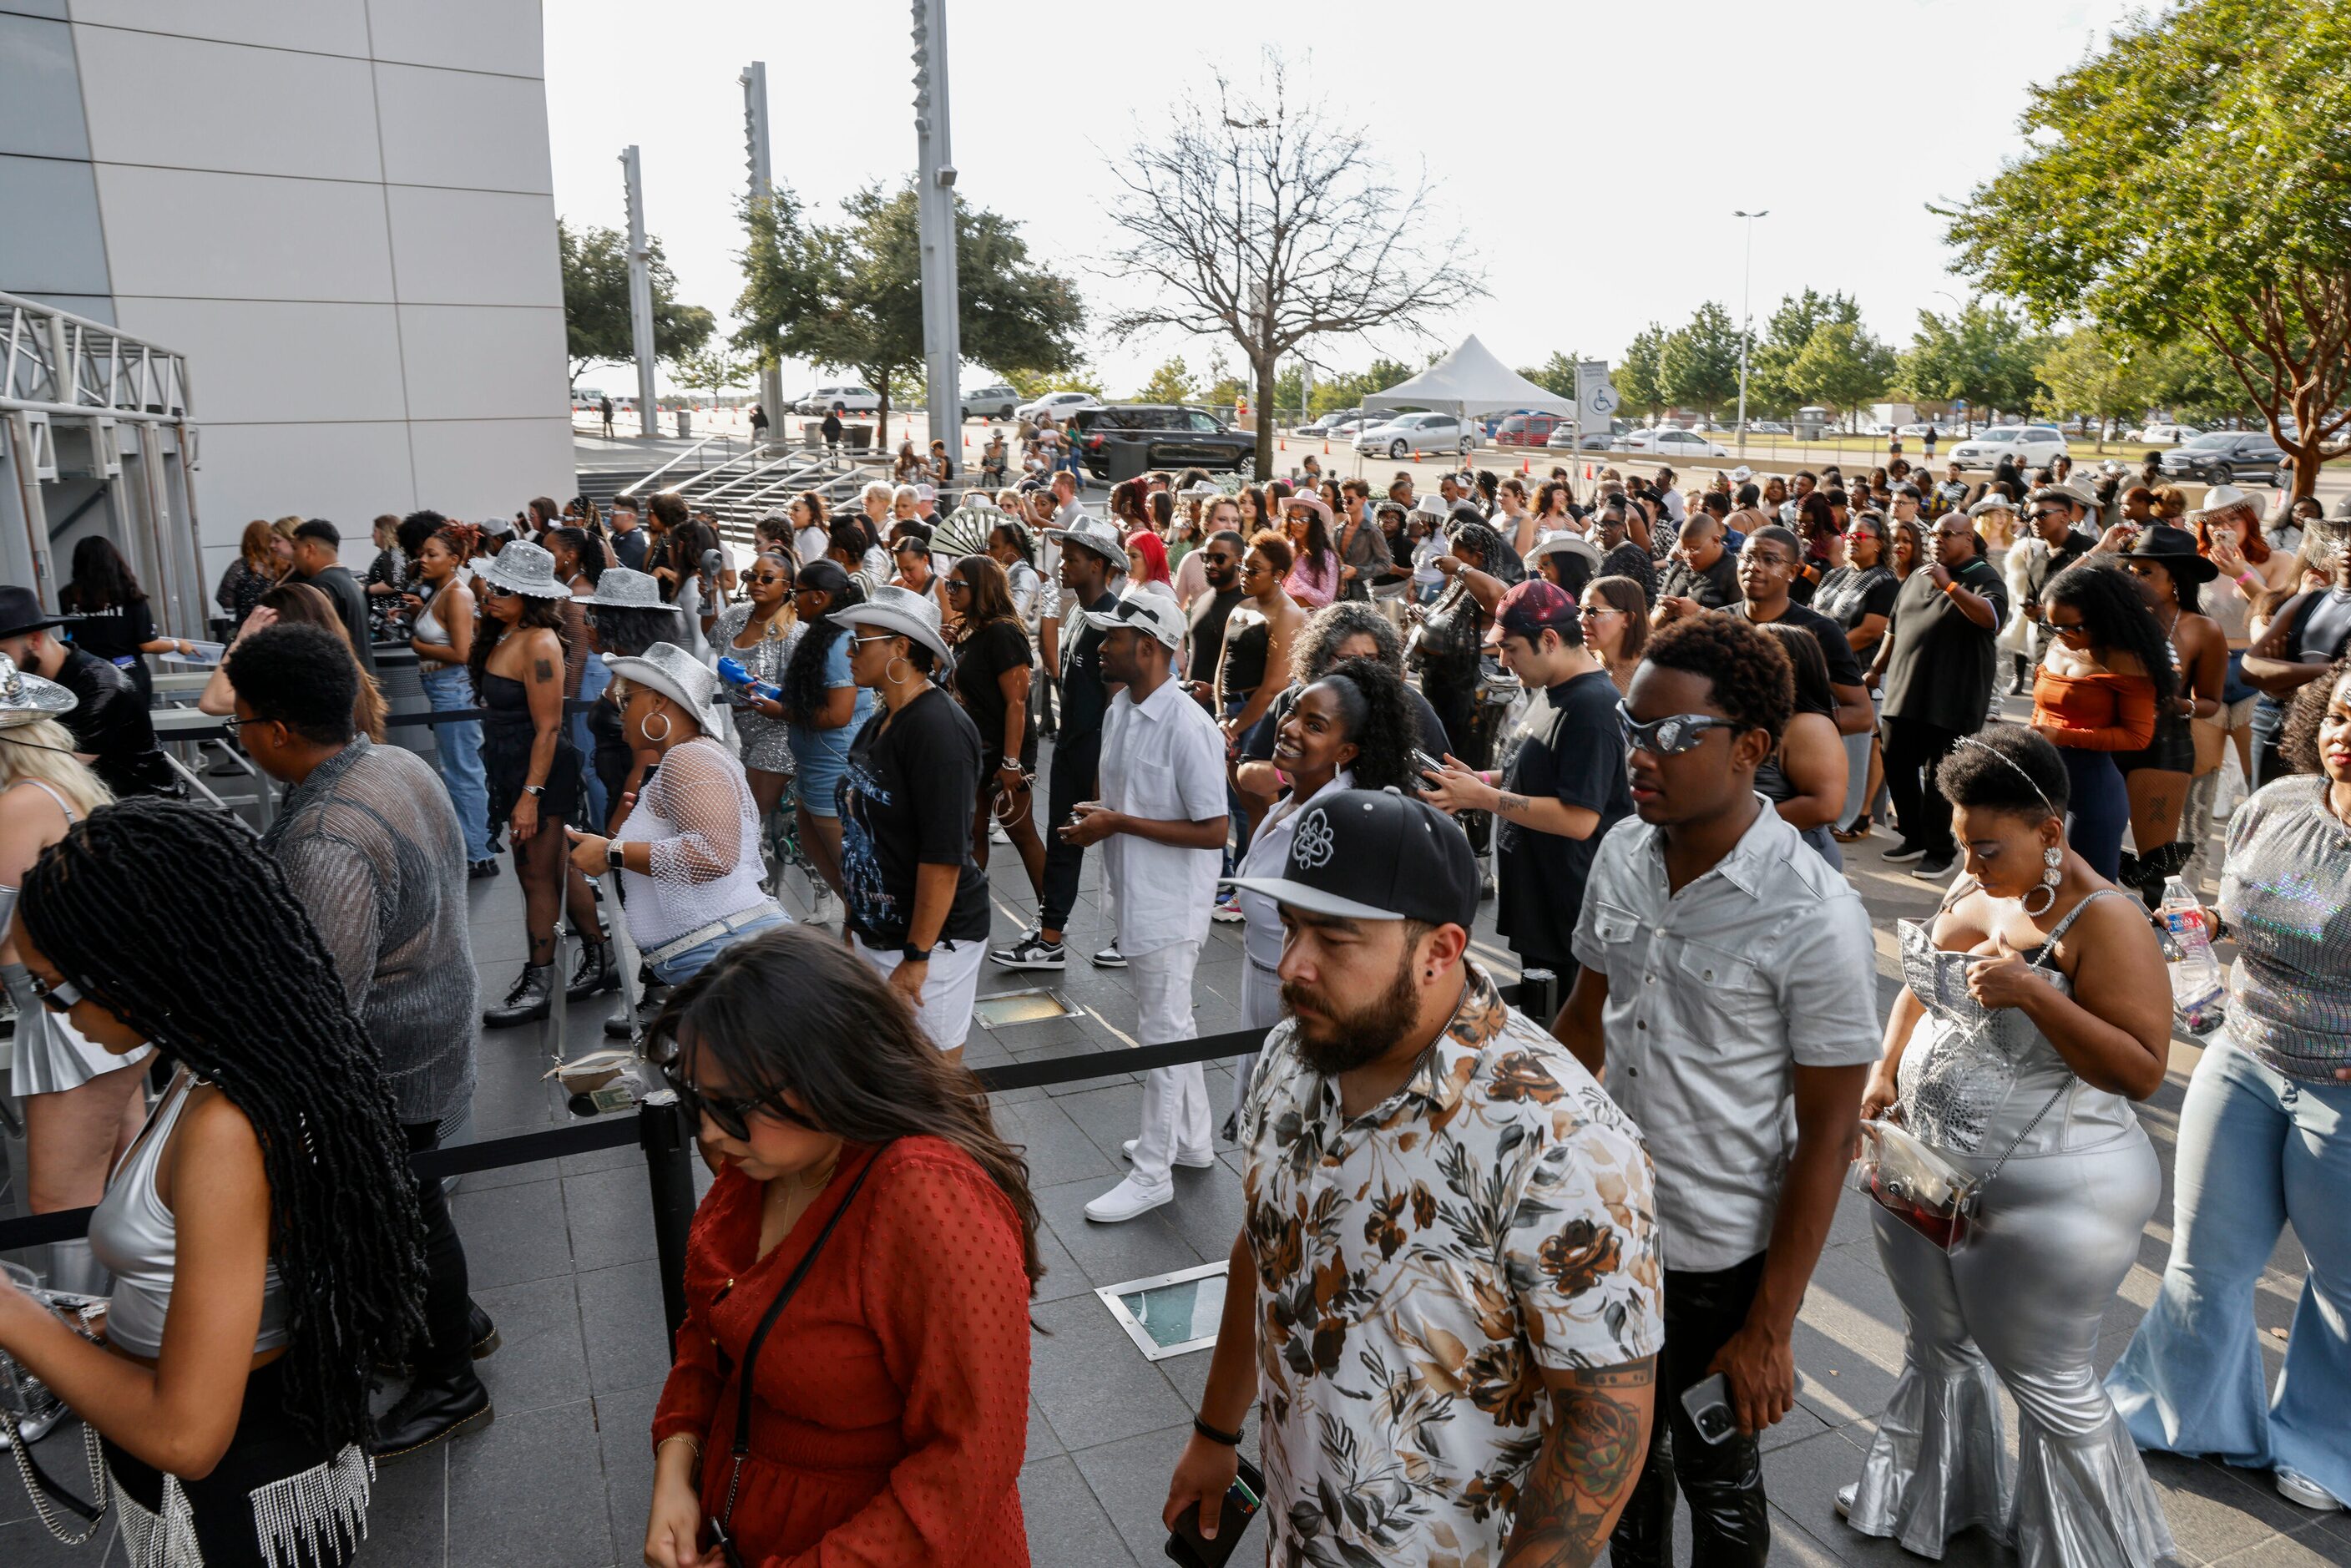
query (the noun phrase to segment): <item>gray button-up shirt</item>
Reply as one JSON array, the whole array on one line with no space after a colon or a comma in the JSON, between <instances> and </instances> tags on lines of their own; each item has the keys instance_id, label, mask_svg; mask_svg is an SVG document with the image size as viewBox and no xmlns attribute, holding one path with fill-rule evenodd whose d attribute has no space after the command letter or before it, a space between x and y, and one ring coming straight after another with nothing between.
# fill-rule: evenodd
<instances>
[{"instance_id":1,"label":"gray button-up shirt","mask_svg":"<svg viewBox=\"0 0 2351 1568\"><path fill-rule=\"evenodd\" d=\"M1792 1068L1872 1063L1880 1056L1874 947L1867 915L1859 895L1764 800L1756 821L1719 864L1670 895L1659 830L1634 817L1614 827L1599 846L1573 942L1573 957L1606 976L1609 991L1603 1017L1609 1093L1642 1130L1655 1163L1667 1267L1694 1272L1727 1269L1765 1249L1795 1131Z\"/></svg>"},{"instance_id":2,"label":"gray button-up shirt","mask_svg":"<svg viewBox=\"0 0 2351 1568\"><path fill-rule=\"evenodd\" d=\"M470 1098L475 1081L476 984L467 925L466 864L459 823L442 782L431 767L411 752L357 738L287 792L280 813L263 838L322 937L350 1004L376 1046L400 1122L410 1124L437 1121Z\"/></svg>"},{"instance_id":3,"label":"gray button-up shirt","mask_svg":"<svg viewBox=\"0 0 2351 1568\"><path fill-rule=\"evenodd\" d=\"M1374 580L1390 569L1393 557L1384 535L1378 525L1372 507L1366 504L1364 519L1350 538L1343 516L1334 528L1343 566L1356 568L1357 577L1340 584L1336 597L1343 600L1366 601Z\"/></svg>"}]
</instances>

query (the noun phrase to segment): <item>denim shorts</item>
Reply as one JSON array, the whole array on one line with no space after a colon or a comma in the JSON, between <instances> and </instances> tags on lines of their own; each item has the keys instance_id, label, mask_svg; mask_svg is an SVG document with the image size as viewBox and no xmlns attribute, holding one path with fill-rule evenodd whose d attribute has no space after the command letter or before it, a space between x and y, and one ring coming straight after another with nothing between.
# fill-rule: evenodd
<instances>
[{"instance_id":1,"label":"denim shorts","mask_svg":"<svg viewBox=\"0 0 2351 1568\"><path fill-rule=\"evenodd\" d=\"M789 921L789 916L778 910L751 921L735 931L724 933L666 961L653 966L653 974L661 983L673 986L680 984L696 975L729 946Z\"/></svg>"}]
</instances>

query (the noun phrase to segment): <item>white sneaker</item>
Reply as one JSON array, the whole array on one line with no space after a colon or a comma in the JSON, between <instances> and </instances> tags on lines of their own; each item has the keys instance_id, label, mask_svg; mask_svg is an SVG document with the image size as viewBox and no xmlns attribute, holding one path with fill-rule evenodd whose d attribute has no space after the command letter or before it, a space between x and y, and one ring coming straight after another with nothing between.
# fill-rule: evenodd
<instances>
[{"instance_id":1,"label":"white sneaker","mask_svg":"<svg viewBox=\"0 0 2351 1568\"><path fill-rule=\"evenodd\" d=\"M1172 1156L1172 1163L1176 1166L1202 1169L1213 1167L1217 1162L1213 1149L1192 1153L1177 1150ZM1121 1146L1122 1156L1131 1162L1134 1157L1139 1139L1131 1139L1123 1142Z\"/></svg>"},{"instance_id":2,"label":"white sneaker","mask_svg":"<svg viewBox=\"0 0 2351 1568\"><path fill-rule=\"evenodd\" d=\"M1087 1204L1083 1211L1088 1221L1115 1223L1132 1219L1173 1201L1173 1188L1155 1193L1139 1186L1133 1177L1127 1177L1108 1192Z\"/></svg>"},{"instance_id":3,"label":"white sneaker","mask_svg":"<svg viewBox=\"0 0 2351 1568\"><path fill-rule=\"evenodd\" d=\"M991 843L997 845L1009 846L1011 841L1001 821L990 818L989 839Z\"/></svg>"},{"instance_id":4,"label":"white sneaker","mask_svg":"<svg viewBox=\"0 0 2351 1568\"><path fill-rule=\"evenodd\" d=\"M1212 920L1220 923L1236 923L1246 920L1245 912L1239 904L1237 897L1229 896L1217 902L1212 907Z\"/></svg>"},{"instance_id":5,"label":"white sneaker","mask_svg":"<svg viewBox=\"0 0 2351 1568\"><path fill-rule=\"evenodd\" d=\"M1835 1493L1833 1501L1834 1511L1840 1519L1850 1521L1852 1511L1857 1500L1858 1482L1845 1484Z\"/></svg>"},{"instance_id":6,"label":"white sneaker","mask_svg":"<svg viewBox=\"0 0 2351 1568\"><path fill-rule=\"evenodd\" d=\"M829 886L820 879L813 879L810 899L810 911L806 922L812 925L828 925L834 917L834 897Z\"/></svg>"},{"instance_id":7,"label":"white sneaker","mask_svg":"<svg viewBox=\"0 0 2351 1568\"><path fill-rule=\"evenodd\" d=\"M1123 968L1127 967L1127 960L1119 949L1114 939L1110 945L1092 955L1092 962L1095 967L1104 968Z\"/></svg>"},{"instance_id":8,"label":"white sneaker","mask_svg":"<svg viewBox=\"0 0 2351 1568\"><path fill-rule=\"evenodd\" d=\"M2304 1508L2324 1512L2335 1511L2345 1507L2343 1501L2319 1484L2290 1468L2280 1466L2273 1469L2273 1480L2280 1495Z\"/></svg>"}]
</instances>

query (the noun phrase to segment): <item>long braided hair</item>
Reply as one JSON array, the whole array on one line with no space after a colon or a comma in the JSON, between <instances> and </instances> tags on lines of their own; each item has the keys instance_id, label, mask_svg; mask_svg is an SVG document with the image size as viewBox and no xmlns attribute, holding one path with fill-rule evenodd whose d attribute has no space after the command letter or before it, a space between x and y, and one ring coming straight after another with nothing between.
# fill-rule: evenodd
<instances>
[{"instance_id":1,"label":"long braided hair","mask_svg":"<svg viewBox=\"0 0 2351 1568\"><path fill-rule=\"evenodd\" d=\"M232 818L187 805L141 797L95 812L71 826L26 873L17 908L27 936L67 980L225 1094L250 1122L260 1146L270 1193L271 1251L288 1300L287 1414L305 1437L336 1448L367 1433L370 1373L380 1361L397 1361L423 1333L422 1228L406 1149L373 1044L352 1010L320 937L276 863Z\"/></svg>"}]
</instances>

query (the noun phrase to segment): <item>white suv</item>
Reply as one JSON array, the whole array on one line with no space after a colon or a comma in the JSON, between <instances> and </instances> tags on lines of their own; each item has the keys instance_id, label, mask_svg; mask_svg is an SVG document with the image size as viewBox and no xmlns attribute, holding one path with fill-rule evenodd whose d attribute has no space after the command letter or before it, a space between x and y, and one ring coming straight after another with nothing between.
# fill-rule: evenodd
<instances>
[{"instance_id":1,"label":"white suv","mask_svg":"<svg viewBox=\"0 0 2351 1568\"><path fill-rule=\"evenodd\" d=\"M1966 467L1991 469L2004 456L2012 458L2022 467L2032 468L2046 465L2061 455L2071 455L2063 433L2054 425L2028 424L1985 429L1956 444L1945 455L1945 461L1958 463Z\"/></svg>"},{"instance_id":2,"label":"white suv","mask_svg":"<svg viewBox=\"0 0 2351 1568\"><path fill-rule=\"evenodd\" d=\"M1353 436L1354 448L1360 453L1399 459L1410 453L1429 452L1450 454L1469 452L1474 443L1468 428L1454 415L1434 413L1404 413L1361 429Z\"/></svg>"},{"instance_id":3,"label":"white suv","mask_svg":"<svg viewBox=\"0 0 2351 1568\"><path fill-rule=\"evenodd\" d=\"M1013 418L1025 423L1032 422L1040 416L1050 416L1065 424L1078 410L1101 406L1100 400L1093 393L1079 391L1066 391L1049 393L1016 407L1013 412Z\"/></svg>"},{"instance_id":4,"label":"white suv","mask_svg":"<svg viewBox=\"0 0 2351 1568\"><path fill-rule=\"evenodd\" d=\"M797 413L820 416L838 407L849 413L878 413L880 403L879 394L855 382L820 387L797 406Z\"/></svg>"}]
</instances>

